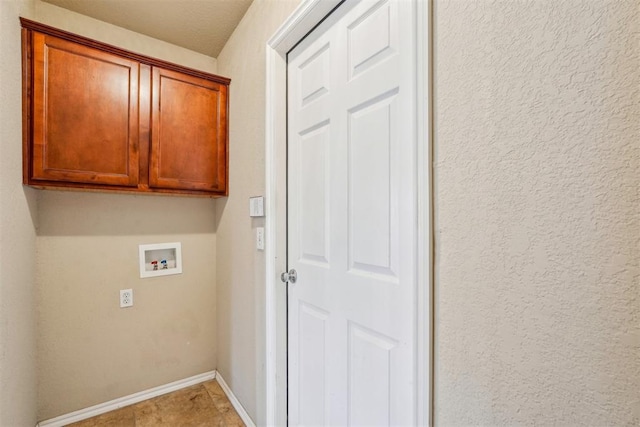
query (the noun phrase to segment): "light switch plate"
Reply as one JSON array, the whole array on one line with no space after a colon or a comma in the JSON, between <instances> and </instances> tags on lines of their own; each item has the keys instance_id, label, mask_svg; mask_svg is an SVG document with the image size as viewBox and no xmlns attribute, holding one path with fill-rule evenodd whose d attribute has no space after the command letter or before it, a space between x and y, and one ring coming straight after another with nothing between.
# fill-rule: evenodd
<instances>
[{"instance_id":1,"label":"light switch plate","mask_svg":"<svg viewBox=\"0 0 640 427\"><path fill-rule=\"evenodd\" d=\"M264 227L258 227L256 230L256 249L260 250L264 250L265 248L264 233Z\"/></svg>"},{"instance_id":2,"label":"light switch plate","mask_svg":"<svg viewBox=\"0 0 640 427\"><path fill-rule=\"evenodd\" d=\"M264 197L262 196L259 196L255 197L251 197L250 200L250 217L263 217L264 215Z\"/></svg>"}]
</instances>

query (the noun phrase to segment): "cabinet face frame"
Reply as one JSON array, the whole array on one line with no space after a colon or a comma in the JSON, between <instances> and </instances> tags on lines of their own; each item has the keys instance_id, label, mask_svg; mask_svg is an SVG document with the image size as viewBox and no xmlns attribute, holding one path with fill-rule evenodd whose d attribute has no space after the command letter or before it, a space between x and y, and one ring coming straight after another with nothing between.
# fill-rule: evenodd
<instances>
[{"instance_id":1,"label":"cabinet face frame","mask_svg":"<svg viewBox=\"0 0 640 427\"><path fill-rule=\"evenodd\" d=\"M158 193L210 197L223 197L228 195L228 87L230 79L181 66L165 61L132 52L26 19L20 18L22 26L23 111L23 183L32 187L61 189L117 192ZM34 61L33 41L34 33L40 33L91 48L129 60L139 62L139 90L137 127L134 138L138 140L138 162L136 183L127 185L117 183L112 185L96 184L95 180L90 179L86 182L69 181L46 178L34 179L33 157L34 153L34 108L33 95L35 82L33 65ZM225 95L222 107L220 120L223 124L224 132L216 143L223 148L223 155L218 157L218 182L215 187L198 186L189 186L185 188L153 187L149 185L149 169L151 158L151 93L152 89L151 72L153 66L213 82L224 88Z\"/></svg>"}]
</instances>

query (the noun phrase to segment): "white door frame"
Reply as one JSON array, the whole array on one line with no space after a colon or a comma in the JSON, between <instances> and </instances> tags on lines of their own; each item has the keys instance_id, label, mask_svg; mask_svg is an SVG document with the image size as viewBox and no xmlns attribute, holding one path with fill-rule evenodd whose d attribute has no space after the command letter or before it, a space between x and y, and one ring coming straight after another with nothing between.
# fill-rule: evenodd
<instances>
[{"instance_id":1,"label":"white door frame","mask_svg":"<svg viewBox=\"0 0 640 427\"><path fill-rule=\"evenodd\" d=\"M265 326L266 344L264 365L266 386L265 394L266 412L265 425L270 426L285 426L287 418L287 342L286 288L278 276L286 269L287 138L287 53L335 8L343 0L304 0L266 44L266 130L265 134L266 188L265 224L266 290ZM418 262L417 323L417 377L418 416L419 426L432 425L433 310L432 305L433 276L432 189L432 21L432 0L415 0L417 4L417 79L416 83L417 143L418 234L417 239Z\"/></svg>"}]
</instances>

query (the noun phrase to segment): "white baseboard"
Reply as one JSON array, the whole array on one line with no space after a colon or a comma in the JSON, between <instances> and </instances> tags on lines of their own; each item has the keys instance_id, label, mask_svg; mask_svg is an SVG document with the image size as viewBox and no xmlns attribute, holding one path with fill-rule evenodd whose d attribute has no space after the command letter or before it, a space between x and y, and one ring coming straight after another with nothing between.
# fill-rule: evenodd
<instances>
[{"instance_id":1,"label":"white baseboard","mask_svg":"<svg viewBox=\"0 0 640 427\"><path fill-rule=\"evenodd\" d=\"M140 392L83 409L47 420L39 422L35 427L61 427L71 423L80 421L111 411L162 395L206 381L216 378L216 371L210 371L205 373L194 376ZM241 416L238 406L242 408L238 401L237 405L231 397L234 396L226 389L226 383L223 387L233 405ZM249 427L255 425L246 423Z\"/></svg>"},{"instance_id":2,"label":"white baseboard","mask_svg":"<svg viewBox=\"0 0 640 427\"><path fill-rule=\"evenodd\" d=\"M239 401L233 393L218 371L216 374L216 379L219 384L227 396L232 405L240 417L247 427L257 427L253 421Z\"/></svg>"}]
</instances>

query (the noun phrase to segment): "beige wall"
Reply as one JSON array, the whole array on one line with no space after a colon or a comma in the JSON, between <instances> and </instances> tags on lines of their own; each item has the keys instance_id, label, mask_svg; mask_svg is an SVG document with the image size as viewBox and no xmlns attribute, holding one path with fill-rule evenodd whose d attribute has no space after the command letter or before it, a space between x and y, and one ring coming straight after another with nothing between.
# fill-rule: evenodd
<instances>
[{"instance_id":1,"label":"beige wall","mask_svg":"<svg viewBox=\"0 0 640 427\"><path fill-rule=\"evenodd\" d=\"M211 370L216 369L215 203L213 199L51 191L39 191L37 252L38 366L38 419L46 419ZM45 3L37 2L34 19L57 27L145 54L211 72L215 71L215 60ZM138 244L182 242L184 274L157 278L139 279ZM119 289L134 289L134 307L119 309Z\"/></svg>"},{"instance_id":2,"label":"beige wall","mask_svg":"<svg viewBox=\"0 0 640 427\"><path fill-rule=\"evenodd\" d=\"M216 303L215 270L215 203L209 199L47 191L41 194L39 202L40 225L37 242L39 419L46 419L215 369L216 365L215 317ZM139 279L138 244L177 242L182 244L183 274L154 278ZM129 288L134 292L134 307L119 309L119 290Z\"/></svg>"},{"instance_id":3,"label":"beige wall","mask_svg":"<svg viewBox=\"0 0 640 427\"><path fill-rule=\"evenodd\" d=\"M264 339L265 282L264 253L255 249L255 227L264 226L264 219L250 219L248 209L249 196L264 195L265 83L265 46L267 41L298 4L298 0L255 0L218 57L218 72L232 78L230 93L230 197L217 201L217 227L218 339L218 369L257 425L262 424L265 416Z\"/></svg>"},{"instance_id":4,"label":"beige wall","mask_svg":"<svg viewBox=\"0 0 640 427\"><path fill-rule=\"evenodd\" d=\"M0 426L34 426L36 419L36 364L35 279L35 229L37 222L36 191L22 188L21 163L21 64L19 15L31 13L34 3L30 0L1 0L0 6L0 261Z\"/></svg>"},{"instance_id":5,"label":"beige wall","mask_svg":"<svg viewBox=\"0 0 640 427\"><path fill-rule=\"evenodd\" d=\"M40 224L37 243L38 289L39 419L48 418L215 369L216 365L215 320L215 266L214 201L206 199L47 191L42 193L39 206ZM156 278L139 279L138 244L174 242L182 243L183 274ZM119 289L134 289L134 307L119 309Z\"/></svg>"},{"instance_id":6,"label":"beige wall","mask_svg":"<svg viewBox=\"0 0 640 427\"><path fill-rule=\"evenodd\" d=\"M35 0L35 15L25 17L80 35L138 53L211 73L216 73L216 59L175 45L97 20L39 0Z\"/></svg>"},{"instance_id":7,"label":"beige wall","mask_svg":"<svg viewBox=\"0 0 640 427\"><path fill-rule=\"evenodd\" d=\"M638 197L640 121L640 11L637 0L602 0L528 1L435 0L435 131L436 285L435 420L437 425L638 425L640 421L640 284L639 275L640 201Z\"/></svg>"}]
</instances>

